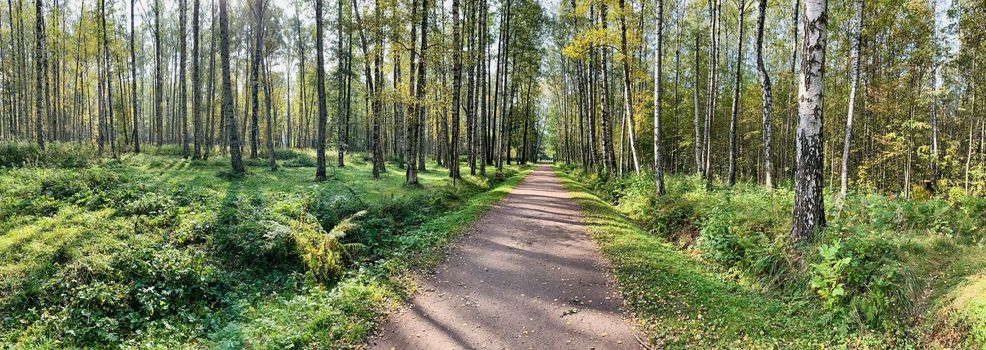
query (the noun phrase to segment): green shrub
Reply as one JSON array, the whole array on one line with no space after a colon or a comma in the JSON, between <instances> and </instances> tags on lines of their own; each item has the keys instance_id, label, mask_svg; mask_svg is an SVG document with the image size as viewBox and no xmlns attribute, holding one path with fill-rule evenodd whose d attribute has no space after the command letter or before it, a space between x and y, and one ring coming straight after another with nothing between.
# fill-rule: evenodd
<instances>
[{"instance_id":1,"label":"green shrub","mask_svg":"<svg viewBox=\"0 0 986 350\"><path fill-rule=\"evenodd\" d=\"M280 165L287 167L316 167L316 161L315 157L308 153L301 150L280 148L281 149L275 149L275 159L281 161Z\"/></svg>"},{"instance_id":2,"label":"green shrub","mask_svg":"<svg viewBox=\"0 0 986 350\"><path fill-rule=\"evenodd\" d=\"M273 219L271 211L267 204L266 199L259 195L241 197L234 197L226 200L218 216L214 241L218 252L241 264L255 264L262 262L273 265L291 264L297 257L294 237L291 228Z\"/></svg>"},{"instance_id":3,"label":"green shrub","mask_svg":"<svg viewBox=\"0 0 986 350\"><path fill-rule=\"evenodd\" d=\"M822 299L826 308L832 310L837 317L849 317L857 323L875 329L891 330L900 327L898 319L909 311L917 290L913 272L902 262L901 249L890 240L878 235L853 235L844 240L837 239L831 243L818 245L816 262L811 264L811 287Z\"/></svg>"},{"instance_id":4,"label":"green shrub","mask_svg":"<svg viewBox=\"0 0 986 350\"><path fill-rule=\"evenodd\" d=\"M41 149L34 143L19 141L10 141L8 142L0 142L0 168L35 167L47 167L64 169L85 168L97 161L98 157L96 150L89 146L81 146L77 144L56 142L46 144L45 149Z\"/></svg>"}]
</instances>

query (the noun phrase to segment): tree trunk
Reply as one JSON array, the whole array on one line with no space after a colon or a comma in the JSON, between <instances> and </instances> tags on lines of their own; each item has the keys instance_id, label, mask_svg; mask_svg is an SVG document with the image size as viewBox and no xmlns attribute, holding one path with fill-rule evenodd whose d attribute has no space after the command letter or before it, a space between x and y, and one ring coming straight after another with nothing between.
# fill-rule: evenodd
<instances>
[{"instance_id":1,"label":"tree trunk","mask_svg":"<svg viewBox=\"0 0 986 350\"><path fill-rule=\"evenodd\" d=\"M826 0L805 0L804 40L799 88L799 117L797 130L795 184L795 196L793 214L793 223L790 239L797 246L813 241L815 235L825 227L825 217L823 201L823 137L822 133L823 119L823 87L827 25Z\"/></svg>"},{"instance_id":2,"label":"tree trunk","mask_svg":"<svg viewBox=\"0 0 986 350\"><path fill-rule=\"evenodd\" d=\"M741 94L740 93L740 86L742 74L743 44L745 10L746 0L739 0L738 3L738 45L737 58L735 68L735 76L733 92L733 98L731 112L729 138L729 159L727 179L728 186L732 187L735 183L736 178L737 138L737 121Z\"/></svg>"},{"instance_id":3,"label":"tree trunk","mask_svg":"<svg viewBox=\"0 0 986 350\"><path fill-rule=\"evenodd\" d=\"M251 89L250 88L251 97L251 138L250 157L254 159L258 158L259 138L259 116L260 110L259 103L260 77L260 65L263 53L264 42L263 39L265 33L264 24L264 13L266 9L266 0L253 0L251 6L252 13L254 17L252 38L254 39L250 73Z\"/></svg>"},{"instance_id":4,"label":"tree trunk","mask_svg":"<svg viewBox=\"0 0 986 350\"><path fill-rule=\"evenodd\" d=\"M266 125L266 146L270 169L274 171L278 170L274 148L274 141L273 133L274 125L271 99L272 101L273 84L267 59L264 56L263 64L265 72L265 93Z\"/></svg>"},{"instance_id":5,"label":"tree trunk","mask_svg":"<svg viewBox=\"0 0 986 350\"><path fill-rule=\"evenodd\" d=\"M345 0L338 0L337 5L337 62L338 62L336 74L337 82L337 112L336 116L337 126L337 167L345 167L345 162L344 158L345 152L343 145L343 141L345 125L342 116L344 112L343 109L344 104L343 102L345 91L344 87L345 81L343 60L344 50L343 19Z\"/></svg>"},{"instance_id":6,"label":"tree trunk","mask_svg":"<svg viewBox=\"0 0 986 350\"><path fill-rule=\"evenodd\" d=\"M630 138L630 152L633 156L633 171L640 174L640 162L637 158L637 146L634 141L633 116L633 83L630 79L631 70L630 67L630 60L632 55L627 44L627 29L626 6L626 0L620 0L620 48L623 53L623 118L627 124L628 131Z\"/></svg>"},{"instance_id":7,"label":"tree trunk","mask_svg":"<svg viewBox=\"0 0 986 350\"><path fill-rule=\"evenodd\" d=\"M477 87L478 109L475 117L477 124L476 136L479 140L479 151L477 156L481 175L486 175L487 151L489 147L487 133L488 91L487 80L487 63L486 52L488 48L487 37L487 0L482 0L479 6L478 39L479 43L477 46L479 57L477 64L479 65L477 77Z\"/></svg>"},{"instance_id":8,"label":"tree trunk","mask_svg":"<svg viewBox=\"0 0 986 350\"><path fill-rule=\"evenodd\" d=\"M158 147L162 146L164 139L164 131L163 127L164 121L163 98L163 80L162 63L161 12L161 5L160 0L155 0L154 6L155 24L154 34L155 48L155 111L156 143Z\"/></svg>"},{"instance_id":9,"label":"tree trunk","mask_svg":"<svg viewBox=\"0 0 986 350\"><path fill-rule=\"evenodd\" d=\"M186 71L187 51L186 28L187 17L186 10L187 0L179 0L179 35L178 39L179 61L179 73L178 82L179 90L178 117L177 122L181 124L180 127L182 142L182 156L187 159L190 155L187 117L188 113L187 106L187 90Z\"/></svg>"},{"instance_id":10,"label":"tree trunk","mask_svg":"<svg viewBox=\"0 0 986 350\"><path fill-rule=\"evenodd\" d=\"M210 32L211 34L209 56L209 84L208 91L209 101L208 106L209 120L207 124L208 131L203 154L203 159L208 159L210 153L213 146L214 139L215 121L215 51L216 35L217 37L215 22L216 22L215 13L215 2L213 1L210 7L210 12L213 13ZM222 121L220 121L220 128L222 128Z\"/></svg>"},{"instance_id":11,"label":"tree trunk","mask_svg":"<svg viewBox=\"0 0 986 350\"><path fill-rule=\"evenodd\" d=\"M38 87L42 87L44 80L45 68L47 64L45 61L44 50L46 41L44 32L43 7L42 0L36 0L36 34L35 58L36 62L36 82ZM35 92L36 114L36 121L35 130L36 142L41 149L45 148L44 122L45 116L43 97L39 90Z\"/></svg>"},{"instance_id":12,"label":"tree trunk","mask_svg":"<svg viewBox=\"0 0 986 350\"><path fill-rule=\"evenodd\" d=\"M460 30L461 22L459 14L459 0L452 0L453 42L453 47L452 88L451 95L452 99L451 122L451 137L448 161L449 175L453 180L453 185L456 179L460 178L459 171L459 140L460 128L459 124L460 114L460 105L461 73L462 65L461 54L463 47Z\"/></svg>"},{"instance_id":13,"label":"tree trunk","mask_svg":"<svg viewBox=\"0 0 986 350\"><path fill-rule=\"evenodd\" d=\"M417 64L417 74L415 92L415 102L414 115L410 116L410 121L408 129L409 140L408 145L408 165L406 171L406 178L405 183L409 185L418 185L417 173L421 164L415 164L424 161L419 153L423 151L420 144L423 137L423 125L421 125L425 114L425 110L422 104L425 98L425 94L427 71L427 61L426 56L428 44L427 40L428 26L428 0L421 0L421 8L420 43Z\"/></svg>"},{"instance_id":14,"label":"tree trunk","mask_svg":"<svg viewBox=\"0 0 986 350\"><path fill-rule=\"evenodd\" d=\"M227 133L232 171L238 174L242 174L246 171L243 166L240 150L237 128L237 124L233 112L233 99L230 66L230 59L228 7L227 0L219 0L220 4L219 16L220 36L220 45L222 84L222 115L226 122Z\"/></svg>"},{"instance_id":15,"label":"tree trunk","mask_svg":"<svg viewBox=\"0 0 986 350\"><path fill-rule=\"evenodd\" d=\"M655 182L656 186L656 195L660 196L665 194L664 172L663 165L661 140L661 125L662 111L661 104L663 91L662 87L663 75L663 11L664 6L663 0L658 0L655 7L656 15L656 33L657 41L655 51L655 58L654 109L654 130L653 130Z\"/></svg>"},{"instance_id":16,"label":"tree trunk","mask_svg":"<svg viewBox=\"0 0 986 350\"><path fill-rule=\"evenodd\" d=\"M845 134L841 163L840 182L840 198L845 198L848 190L848 172L852 132L858 83L860 74L860 48L863 28L862 15L864 4L864 0L857 0L855 18L856 31L853 36L851 46L851 78Z\"/></svg>"},{"instance_id":17,"label":"tree trunk","mask_svg":"<svg viewBox=\"0 0 986 350\"><path fill-rule=\"evenodd\" d=\"M112 77L110 63L110 56L105 7L105 0L101 4L102 13L101 18L103 40L103 52L105 71L104 75L106 92L106 109L107 115L105 120L108 139L111 148L112 156L116 159L115 135L112 102ZM42 61L42 66L46 66L48 62Z\"/></svg>"},{"instance_id":18,"label":"tree trunk","mask_svg":"<svg viewBox=\"0 0 986 350\"><path fill-rule=\"evenodd\" d=\"M316 44L317 57L316 76L316 85L318 104L318 113L317 130L316 151L317 157L316 181L322 181L326 180L325 140L326 134L327 110L326 99L324 57L323 37L324 37L322 0L315 0Z\"/></svg>"},{"instance_id":19,"label":"tree trunk","mask_svg":"<svg viewBox=\"0 0 986 350\"><path fill-rule=\"evenodd\" d=\"M133 122L132 138L134 150L135 153L140 153L140 145L138 119L139 112L137 94L137 79L136 68L137 64L135 50L135 24L135 8L136 0L131 0L130 23L130 38L129 38L131 69L131 99Z\"/></svg>"},{"instance_id":20,"label":"tree trunk","mask_svg":"<svg viewBox=\"0 0 986 350\"><path fill-rule=\"evenodd\" d=\"M693 63L694 78L693 95L693 107L694 117L693 121L694 127L694 146L695 174L703 174L703 164L704 166L701 127L699 92L699 37L697 33L695 36L695 41Z\"/></svg>"},{"instance_id":21,"label":"tree trunk","mask_svg":"<svg viewBox=\"0 0 986 350\"><path fill-rule=\"evenodd\" d=\"M767 72L764 60L763 47L763 43L764 27L766 18L767 0L759 0L758 12L756 45L757 55L757 76L761 86L762 96L762 125L763 129L762 133L764 152L764 179L766 187L769 192L773 187L773 168L771 144L772 132L772 127L771 123L772 115L772 99L771 82Z\"/></svg>"}]
</instances>

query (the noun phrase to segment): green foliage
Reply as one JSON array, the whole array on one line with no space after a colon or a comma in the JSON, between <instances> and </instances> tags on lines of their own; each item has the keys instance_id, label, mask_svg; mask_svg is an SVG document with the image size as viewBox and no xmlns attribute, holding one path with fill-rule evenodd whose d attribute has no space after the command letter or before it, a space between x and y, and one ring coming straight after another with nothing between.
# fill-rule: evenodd
<instances>
[{"instance_id":1,"label":"green foliage","mask_svg":"<svg viewBox=\"0 0 986 350\"><path fill-rule=\"evenodd\" d=\"M504 194L503 188L517 182L517 176L502 184L470 176L454 188L443 172L421 173L423 188L405 188L397 175L369 182L369 164L333 170L336 180L316 184L310 183L314 168L285 168L275 173L267 171L264 162L247 175L228 181L214 175L228 166L228 160L190 161L176 157L144 154L123 156L120 160L78 168L52 168L30 165L0 170L0 344L21 348L81 347L176 348L308 347L323 348L341 344L356 344L369 334L376 319L406 293L407 282L396 283L390 277L405 274L415 261L437 261L441 246ZM302 158L305 152L285 152L288 157ZM476 183L489 183L489 192ZM161 153L175 152L162 146Z\"/></svg>"},{"instance_id":2,"label":"green foliage","mask_svg":"<svg viewBox=\"0 0 986 350\"><path fill-rule=\"evenodd\" d=\"M816 244L802 249L792 247L787 238L791 225L792 192L784 188L767 191L753 184L739 183L731 189L708 191L703 180L695 176L671 176L667 182L667 195L655 197L653 176L647 174L608 179L577 169L567 169L590 189L615 205L620 212L650 233L691 253L739 284L777 296L796 304L809 301L825 314L831 324L849 339L865 332L879 332L895 338L912 331L914 313L925 312L929 290L953 288L941 281L942 275L975 273L986 268L986 264L978 264L959 271L942 270L967 254L977 254L986 230L984 199L957 192L948 196L909 200L870 193L850 194L840 206L828 208L829 227ZM829 197L829 205L838 202Z\"/></svg>"},{"instance_id":3,"label":"green foliage","mask_svg":"<svg viewBox=\"0 0 986 350\"><path fill-rule=\"evenodd\" d=\"M818 250L821 261L811 265L812 269L811 286L822 299L827 309L833 309L842 302L843 298L846 296L845 283L843 283L843 273L852 261L852 257L840 257L839 252L841 245L838 240L830 245L823 244L818 246Z\"/></svg>"},{"instance_id":4,"label":"green foliage","mask_svg":"<svg viewBox=\"0 0 986 350\"><path fill-rule=\"evenodd\" d=\"M641 328L648 336L643 339L656 348L731 348L754 349L783 348L827 348L837 344L829 326L825 324L817 311L803 302L791 303L785 298L753 288L729 277L694 254L676 249L661 236L647 231L628 220L625 213L607 204L571 176L563 175L565 185L582 209L591 234L602 252L611 262L611 268L619 284L624 301L633 313ZM710 227L707 233L723 232ZM724 213L719 215L724 221L730 214Z\"/></svg>"},{"instance_id":5,"label":"green foliage","mask_svg":"<svg viewBox=\"0 0 986 350\"><path fill-rule=\"evenodd\" d=\"M38 148L37 143L23 142L0 142L0 168L26 167L83 168L93 163L98 159L96 151L93 147L67 143L50 143L43 149Z\"/></svg>"}]
</instances>

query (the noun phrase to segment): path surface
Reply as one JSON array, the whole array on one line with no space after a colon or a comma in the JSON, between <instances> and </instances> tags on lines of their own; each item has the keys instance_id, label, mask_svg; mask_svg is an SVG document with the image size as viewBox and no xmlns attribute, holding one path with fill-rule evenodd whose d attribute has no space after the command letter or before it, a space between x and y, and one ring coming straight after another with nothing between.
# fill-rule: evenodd
<instances>
[{"instance_id":1,"label":"path surface","mask_svg":"<svg viewBox=\"0 0 986 350\"><path fill-rule=\"evenodd\" d=\"M550 168L542 165L519 184L516 188L474 225L472 231L433 273L423 278L419 291L406 307L381 326L381 334L368 342L369 348L380 349L640 349L631 326L623 319L621 311L622 301L614 290L612 280L606 273L604 262L587 233L577 207Z\"/></svg>"}]
</instances>

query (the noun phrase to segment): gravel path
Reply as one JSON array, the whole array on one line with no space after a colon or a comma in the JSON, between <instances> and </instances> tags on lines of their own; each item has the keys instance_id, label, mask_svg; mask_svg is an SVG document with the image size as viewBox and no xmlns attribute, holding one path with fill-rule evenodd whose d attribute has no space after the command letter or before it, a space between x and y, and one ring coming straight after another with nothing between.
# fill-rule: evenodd
<instances>
[{"instance_id":1,"label":"gravel path","mask_svg":"<svg viewBox=\"0 0 986 350\"><path fill-rule=\"evenodd\" d=\"M586 231L577 206L571 199L550 167L541 165L474 225L471 232L433 273L422 278L419 291L402 310L392 315L382 326L379 335L369 340L368 348L378 349L639 349L632 327L622 316L622 302L606 272L605 264Z\"/></svg>"}]
</instances>

